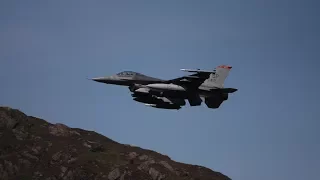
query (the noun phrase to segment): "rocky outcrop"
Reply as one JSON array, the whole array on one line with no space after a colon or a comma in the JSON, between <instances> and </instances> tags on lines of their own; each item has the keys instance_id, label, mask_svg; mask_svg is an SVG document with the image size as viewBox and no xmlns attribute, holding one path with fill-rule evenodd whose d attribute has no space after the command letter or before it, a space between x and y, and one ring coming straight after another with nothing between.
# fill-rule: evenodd
<instances>
[{"instance_id":1,"label":"rocky outcrop","mask_svg":"<svg viewBox=\"0 0 320 180\"><path fill-rule=\"evenodd\" d=\"M222 174L203 167L175 162L168 157L155 152L127 145L120 144L108 138L94 132L80 129L72 128L62 124L52 124L40 119L26 115L18 110L5 107L0 107L0 180L19 179L60 180L76 180L80 179L93 180L121 180L132 179L168 180L172 179L179 180L228 180L229 178Z\"/></svg>"}]
</instances>

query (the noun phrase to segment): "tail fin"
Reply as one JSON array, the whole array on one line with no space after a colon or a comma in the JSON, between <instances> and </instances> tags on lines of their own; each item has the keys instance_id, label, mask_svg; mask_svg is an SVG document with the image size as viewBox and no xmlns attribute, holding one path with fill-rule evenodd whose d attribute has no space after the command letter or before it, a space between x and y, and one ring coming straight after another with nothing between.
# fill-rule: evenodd
<instances>
[{"instance_id":1,"label":"tail fin","mask_svg":"<svg viewBox=\"0 0 320 180\"><path fill-rule=\"evenodd\" d=\"M204 82L204 85L209 88L224 88L224 82L229 74L230 71L232 67L227 65L221 65L217 67L215 73L212 73L208 79Z\"/></svg>"}]
</instances>

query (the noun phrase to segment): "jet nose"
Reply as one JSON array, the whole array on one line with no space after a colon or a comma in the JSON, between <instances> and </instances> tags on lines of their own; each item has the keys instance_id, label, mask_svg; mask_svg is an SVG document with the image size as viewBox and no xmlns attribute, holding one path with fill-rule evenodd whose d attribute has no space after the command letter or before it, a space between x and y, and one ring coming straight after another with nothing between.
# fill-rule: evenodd
<instances>
[{"instance_id":1,"label":"jet nose","mask_svg":"<svg viewBox=\"0 0 320 180\"><path fill-rule=\"evenodd\" d=\"M96 78L91 78L91 80L98 82L103 82L105 79L105 77L94 77Z\"/></svg>"}]
</instances>

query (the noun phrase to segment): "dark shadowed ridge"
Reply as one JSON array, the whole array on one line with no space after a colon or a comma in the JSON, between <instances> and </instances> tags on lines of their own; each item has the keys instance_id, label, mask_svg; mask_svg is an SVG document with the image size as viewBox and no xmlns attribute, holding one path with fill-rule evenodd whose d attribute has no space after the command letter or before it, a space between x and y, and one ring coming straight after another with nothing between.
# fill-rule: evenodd
<instances>
[{"instance_id":1,"label":"dark shadowed ridge","mask_svg":"<svg viewBox=\"0 0 320 180\"><path fill-rule=\"evenodd\" d=\"M124 180L128 179L133 180L199 180L230 180L227 176L204 167L176 162L166 156L153 151L118 143L93 131L88 131L76 128L70 128L62 124L52 124L38 118L26 115L21 111L7 107L0 107L0 180L16 179L27 180L31 179L56 180L101 180Z\"/></svg>"}]
</instances>

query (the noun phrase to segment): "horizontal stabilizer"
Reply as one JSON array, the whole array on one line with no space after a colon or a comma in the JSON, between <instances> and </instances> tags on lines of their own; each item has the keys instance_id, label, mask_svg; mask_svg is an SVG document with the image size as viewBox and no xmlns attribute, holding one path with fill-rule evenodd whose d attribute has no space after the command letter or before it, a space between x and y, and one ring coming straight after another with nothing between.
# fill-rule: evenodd
<instances>
[{"instance_id":1,"label":"horizontal stabilizer","mask_svg":"<svg viewBox=\"0 0 320 180\"><path fill-rule=\"evenodd\" d=\"M212 89L209 91L213 92L217 91L223 93L233 93L237 91L239 89L231 88L220 88L222 89L219 88L217 89Z\"/></svg>"}]
</instances>

